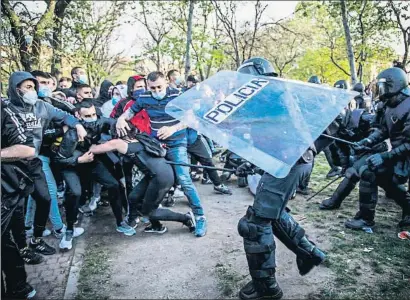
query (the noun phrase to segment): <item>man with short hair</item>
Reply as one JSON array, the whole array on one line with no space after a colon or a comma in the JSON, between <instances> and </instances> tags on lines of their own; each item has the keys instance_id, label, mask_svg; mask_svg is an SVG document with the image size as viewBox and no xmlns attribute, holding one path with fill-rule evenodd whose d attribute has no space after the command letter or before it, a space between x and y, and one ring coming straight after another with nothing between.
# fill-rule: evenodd
<instances>
[{"instance_id":1,"label":"man with short hair","mask_svg":"<svg viewBox=\"0 0 410 300\"><path fill-rule=\"evenodd\" d=\"M62 89L67 89L71 87L71 82L72 82L71 78L67 77L61 77L59 81L59 88Z\"/></svg>"},{"instance_id":2,"label":"man with short hair","mask_svg":"<svg viewBox=\"0 0 410 300\"><path fill-rule=\"evenodd\" d=\"M42 71L36 70L31 72L31 73L37 80L39 84L39 88L38 95L40 97L51 97L52 95L52 90L50 87L50 82L52 82L52 78L50 74Z\"/></svg>"},{"instance_id":3,"label":"man with short hair","mask_svg":"<svg viewBox=\"0 0 410 300\"><path fill-rule=\"evenodd\" d=\"M182 87L183 83L183 79L181 75L178 70L172 69L174 70L171 70L167 73L167 77L169 84L170 87L175 89L179 89Z\"/></svg>"},{"instance_id":4,"label":"man with short hair","mask_svg":"<svg viewBox=\"0 0 410 300\"><path fill-rule=\"evenodd\" d=\"M72 84L70 88L69 88L72 93L76 93L77 87L82 84L88 84L88 80L86 71L83 68L79 67L75 67L71 70Z\"/></svg>"},{"instance_id":5,"label":"man with short hair","mask_svg":"<svg viewBox=\"0 0 410 300\"><path fill-rule=\"evenodd\" d=\"M147 77L147 83L148 91L139 96L136 102L125 112L118 119L116 127L119 136L125 136L130 128L126 121L132 119L134 115L144 109L146 110L150 118L152 130L152 135L166 144L168 148L166 158L171 161L178 163L188 163L186 126L165 112L165 108L168 103L180 95L179 91L171 87L168 87L163 73L159 72L152 72ZM177 181L181 185L184 192L187 197L197 222L195 234L198 238L206 235L207 223L197 190L192 181L189 172L189 168L177 165L174 165Z\"/></svg>"},{"instance_id":6,"label":"man with short hair","mask_svg":"<svg viewBox=\"0 0 410 300\"><path fill-rule=\"evenodd\" d=\"M93 98L92 89L88 84L78 84L76 90L76 98L77 102L80 102L84 100L82 99L86 99Z\"/></svg>"}]
</instances>

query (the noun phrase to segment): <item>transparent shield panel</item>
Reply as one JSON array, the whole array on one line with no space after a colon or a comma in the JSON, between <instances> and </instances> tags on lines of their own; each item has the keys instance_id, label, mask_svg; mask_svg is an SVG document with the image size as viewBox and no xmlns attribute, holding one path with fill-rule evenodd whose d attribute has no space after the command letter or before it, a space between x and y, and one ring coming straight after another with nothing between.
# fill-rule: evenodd
<instances>
[{"instance_id":1,"label":"transparent shield panel","mask_svg":"<svg viewBox=\"0 0 410 300\"><path fill-rule=\"evenodd\" d=\"M192 88L168 104L166 108L167 113L180 120L192 128L203 134L274 176L281 178L286 176L291 168L305 151L319 136L353 98L358 93L318 85L283 79L249 75L231 71L222 71Z\"/></svg>"}]
</instances>

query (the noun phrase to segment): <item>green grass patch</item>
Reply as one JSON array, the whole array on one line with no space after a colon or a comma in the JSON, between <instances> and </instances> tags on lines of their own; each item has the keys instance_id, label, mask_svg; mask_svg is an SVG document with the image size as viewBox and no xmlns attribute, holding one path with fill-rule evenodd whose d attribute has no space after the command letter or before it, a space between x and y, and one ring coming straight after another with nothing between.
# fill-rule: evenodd
<instances>
[{"instance_id":1,"label":"green grass patch","mask_svg":"<svg viewBox=\"0 0 410 300\"><path fill-rule=\"evenodd\" d=\"M108 259L108 250L103 247L103 245L97 244L88 244L85 253L83 265L81 269L78 281L78 290L76 298L77 300L90 299L108 299L109 297L104 292L110 279Z\"/></svg>"},{"instance_id":2,"label":"green grass patch","mask_svg":"<svg viewBox=\"0 0 410 300\"><path fill-rule=\"evenodd\" d=\"M242 276L238 273L235 270L230 264L226 264L218 263L215 267L215 271L217 275L218 281L218 287L220 291L223 298L236 298L238 291L240 288L240 284L246 276Z\"/></svg>"}]
</instances>

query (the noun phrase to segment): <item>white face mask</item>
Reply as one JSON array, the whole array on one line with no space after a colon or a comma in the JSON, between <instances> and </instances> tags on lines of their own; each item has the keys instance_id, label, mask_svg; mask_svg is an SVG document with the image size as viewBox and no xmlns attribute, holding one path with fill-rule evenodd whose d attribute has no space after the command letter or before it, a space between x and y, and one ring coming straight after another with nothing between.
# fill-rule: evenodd
<instances>
[{"instance_id":1,"label":"white face mask","mask_svg":"<svg viewBox=\"0 0 410 300\"><path fill-rule=\"evenodd\" d=\"M165 98L166 94L166 90L164 90L160 92L152 92L152 97L158 100L161 100Z\"/></svg>"},{"instance_id":2,"label":"white face mask","mask_svg":"<svg viewBox=\"0 0 410 300\"><path fill-rule=\"evenodd\" d=\"M38 98L37 92L35 91L31 91L24 93L24 95L22 97L23 102L27 103L25 104L33 105L37 102Z\"/></svg>"}]
</instances>

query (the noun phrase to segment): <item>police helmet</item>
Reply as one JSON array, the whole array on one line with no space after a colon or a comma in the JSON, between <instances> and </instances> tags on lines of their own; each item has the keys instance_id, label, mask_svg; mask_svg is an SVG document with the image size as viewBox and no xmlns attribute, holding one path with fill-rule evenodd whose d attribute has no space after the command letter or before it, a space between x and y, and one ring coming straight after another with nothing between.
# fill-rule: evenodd
<instances>
[{"instance_id":1,"label":"police helmet","mask_svg":"<svg viewBox=\"0 0 410 300\"><path fill-rule=\"evenodd\" d=\"M348 89L349 89L349 83L345 80L338 80L334 85L335 88Z\"/></svg>"},{"instance_id":2,"label":"police helmet","mask_svg":"<svg viewBox=\"0 0 410 300\"><path fill-rule=\"evenodd\" d=\"M402 93L406 95L410 95L410 92L408 86L408 79L406 74L404 70L396 67L392 67L387 69L383 71L377 76L376 91L376 97L379 97L381 101L389 98Z\"/></svg>"},{"instance_id":3,"label":"police helmet","mask_svg":"<svg viewBox=\"0 0 410 300\"><path fill-rule=\"evenodd\" d=\"M238 68L237 72L254 75L261 75L266 76L277 77L278 75L272 65L269 61L263 58L259 57L253 57L243 62L241 66Z\"/></svg>"},{"instance_id":4,"label":"police helmet","mask_svg":"<svg viewBox=\"0 0 410 300\"><path fill-rule=\"evenodd\" d=\"M356 83L353 87L353 91L360 92L358 93L363 93L365 89L365 87L363 83L359 82L360 83Z\"/></svg>"},{"instance_id":5,"label":"police helmet","mask_svg":"<svg viewBox=\"0 0 410 300\"><path fill-rule=\"evenodd\" d=\"M309 83L320 84L321 84L321 81L319 77L315 75L314 75L310 77L308 81Z\"/></svg>"}]
</instances>

